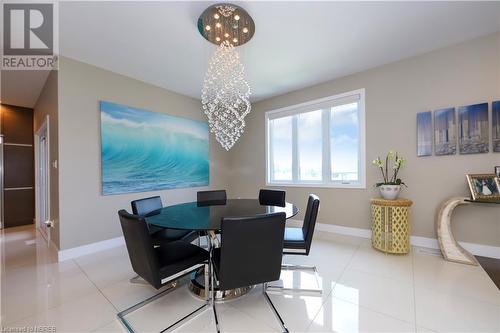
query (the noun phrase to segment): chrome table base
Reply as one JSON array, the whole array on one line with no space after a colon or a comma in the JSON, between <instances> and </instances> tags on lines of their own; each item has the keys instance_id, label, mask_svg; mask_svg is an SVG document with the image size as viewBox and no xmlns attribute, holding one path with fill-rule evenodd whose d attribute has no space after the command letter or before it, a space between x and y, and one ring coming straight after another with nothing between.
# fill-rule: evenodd
<instances>
[{"instance_id":1,"label":"chrome table base","mask_svg":"<svg viewBox=\"0 0 500 333\"><path fill-rule=\"evenodd\" d=\"M232 299L237 298L246 294L252 290L255 287L253 286L242 287L223 291L219 290L215 285L214 294L215 301L224 301ZM188 287L191 292L197 297L201 299L206 299L205 290L205 286L202 282L203 272L203 268L201 268L196 272L191 273L191 280Z\"/></svg>"}]
</instances>

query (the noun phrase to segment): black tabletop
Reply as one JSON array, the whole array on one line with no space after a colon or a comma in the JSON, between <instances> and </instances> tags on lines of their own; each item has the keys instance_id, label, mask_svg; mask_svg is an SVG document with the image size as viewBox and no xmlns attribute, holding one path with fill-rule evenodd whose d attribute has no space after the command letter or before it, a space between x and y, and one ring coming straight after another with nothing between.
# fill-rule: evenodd
<instances>
[{"instance_id":1,"label":"black tabletop","mask_svg":"<svg viewBox=\"0 0 500 333\"><path fill-rule=\"evenodd\" d=\"M224 217L245 217L268 213L285 212L287 219L295 216L298 212L298 208L294 205L287 202L285 207L261 205L257 199L229 199L224 202L211 204L212 205L202 206L195 202L179 204L163 208L146 215L146 221L150 224L160 227L173 229L198 230L220 230L221 220Z\"/></svg>"}]
</instances>

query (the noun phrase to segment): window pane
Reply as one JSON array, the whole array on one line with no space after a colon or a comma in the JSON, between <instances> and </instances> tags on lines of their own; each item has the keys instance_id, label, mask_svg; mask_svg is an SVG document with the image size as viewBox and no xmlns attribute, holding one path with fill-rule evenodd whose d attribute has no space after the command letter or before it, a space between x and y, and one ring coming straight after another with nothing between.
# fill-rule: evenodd
<instances>
[{"instance_id":1,"label":"window pane","mask_svg":"<svg viewBox=\"0 0 500 333\"><path fill-rule=\"evenodd\" d=\"M330 123L331 161L331 177L333 181L359 181L358 169L359 151L359 137L358 114L358 102L337 106L331 108Z\"/></svg>"},{"instance_id":2,"label":"window pane","mask_svg":"<svg viewBox=\"0 0 500 333\"><path fill-rule=\"evenodd\" d=\"M298 142L299 164L299 180L310 180L317 181L322 180L322 111L320 110L310 112L297 115Z\"/></svg>"},{"instance_id":3,"label":"window pane","mask_svg":"<svg viewBox=\"0 0 500 333\"><path fill-rule=\"evenodd\" d=\"M288 117L275 119L270 121L272 153L272 168L271 179L277 181L292 180L292 116Z\"/></svg>"}]
</instances>

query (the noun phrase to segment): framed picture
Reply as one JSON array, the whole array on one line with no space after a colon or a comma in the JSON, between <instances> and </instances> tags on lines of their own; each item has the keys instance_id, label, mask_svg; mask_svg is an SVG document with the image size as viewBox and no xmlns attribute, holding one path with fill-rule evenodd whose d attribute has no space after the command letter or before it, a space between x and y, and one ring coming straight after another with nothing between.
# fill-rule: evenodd
<instances>
[{"instance_id":1,"label":"framed picture","mask_svg":"<svg viewBox=\"0 0 500 333\"><path fill-rule=\"evenodd\" d=\"M432 155L432 115L431 111L426 111L428 112L423 112L417 113L417 156L421 157L422 156L428 156Z\"/></svg>"},{"instance_id":2,"label":"framed picture","mask_svg":"<svg viewBox=\"0 0 500 333\"><path fill-rule=\"evenodd\" d=\"M500 179L500 166L495 166L494 170L496 177Z\"/></svg>"},{"instance_id":3,"label":"framed picture","mask_svg":"<svg viewBox=\"0 0 500 333\"><path fill-rule=\"evenodd\" d=\"M456 154L457 139L456 136L456 129L455 108L447 108L434 111L434 127L435 155L452 155Z\"/></svg>"},{"instance_id":4,"label":"framed picture","mask_svg":"<svg viewBox=\"0 0 500 333\"><path fill-rule=\"evenodd\" d=\"M102 194L106 195L152 191L167 189L209 186L209 132L207 122L172 116L163 113L153 112L106 101L100 101L101 117L101 160Z\"/></svg>"},{"instance_id":5,"label":"framed picture","mask_svg":"<svg viewBox=\"0 0 500 333\"><path fill-rule=\"evenodd\" d=\"M473 200L485 200L500 201L500 186L499 181L495 174L470 174L466 176L471 194Z\"/></svg>"},{"instance_id":6,"label":"framed picture","mask_svg":"<svg viewBox=\"0 0 500 333\"><path fill-rule=\"evenodd\" d=\"M492 134L493 152L500 152L500 101L494 101L492 104Z\"/></svg>"},{"instance_id":7,"label":"framed picture","mask_svg":"<svg viewBox=\"0 0 500 333\"><path fill-rule=\"evenodd\" d=\"M460 154L467 154L488 153L489 149L489 132L488 109L488 103L482 103L473 105L463 106L458 108L459 130L459 150Z\"/></svg>"}]
</instances>

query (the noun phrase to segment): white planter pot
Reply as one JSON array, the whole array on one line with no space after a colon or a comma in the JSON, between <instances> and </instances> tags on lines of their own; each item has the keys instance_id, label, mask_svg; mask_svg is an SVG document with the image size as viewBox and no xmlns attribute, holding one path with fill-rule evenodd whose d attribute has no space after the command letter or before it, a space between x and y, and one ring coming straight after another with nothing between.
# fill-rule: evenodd
<instances>
[{"instance_id":1,"label":"white planter pot","mask_svg":"<svg viewBox=\"0 0 500 333\"><path fill-rule=\"evenodd\" d=\"M398 196L400 191L401 186L399 185L380 185L379 188L381 194L384 199L393 200L397 199Z\"/></svg>"}]
</instances>

